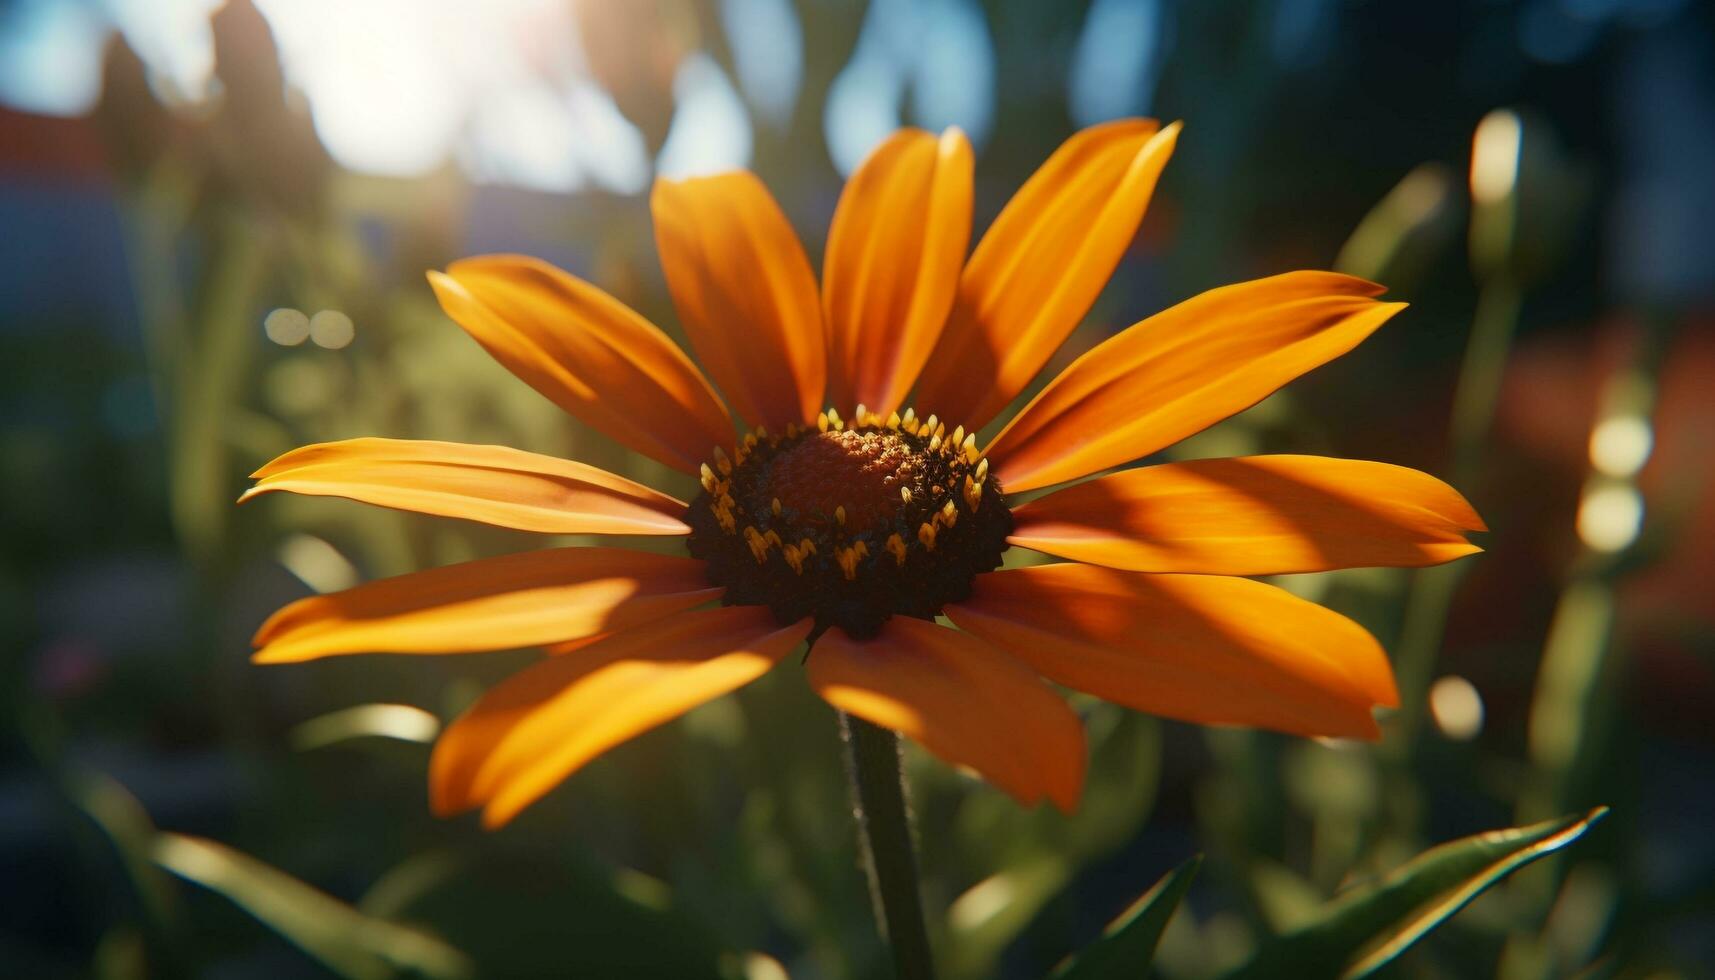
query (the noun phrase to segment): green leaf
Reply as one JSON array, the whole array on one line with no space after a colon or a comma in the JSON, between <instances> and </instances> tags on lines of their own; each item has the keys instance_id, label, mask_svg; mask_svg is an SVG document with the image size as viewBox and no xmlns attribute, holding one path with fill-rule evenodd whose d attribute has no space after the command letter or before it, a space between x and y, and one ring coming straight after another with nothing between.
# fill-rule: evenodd
<instances>
[{"instance_id":1,"label":"green leaf","mask_svg":"<svg viewBox=\"0 0 1715 980\"><path fill-rule=\"evenodd\" d=\"M267 864L213 841L181 834L163 833L157 836L153 851L154 861L168 871L224 896L347 980L380 980L405 975L451 980L472 976L473 966L464 954L431 935L362 912Z\"/></svg>"},{"instance_id":2,"label":"green leaf","mask_svg":"<svg viewBox=\"0 0 1715 980\"><path fill-rule=\"evenodd\" d=\"M1167 874L1106 929L1102 938L1088 947L1053 973L1054 980L1111 980L1146 976L1162 933L1200 867L1203 858L1199 855L1188 860Z\"/></svg>"},{"instance_id":3,"label":"green leaf","mask_svg":"<svg viewBox=\"0 0 1715 980\"><path fill-rule=\"evenodd\" d=\"M1362 977L1385 965L1500 879L1520 867L1570 844L1607 813L1607 807L1599 807L1582 816L1572 815L1532 825L1479 834L1435 847L1373 884L1355 887L1331 901L1306 925L1264 944L1248 964L1227 975L1227 980L1254 980L1267 977L1336 976L1351 980Z\"/></svg>"}]
</instances>

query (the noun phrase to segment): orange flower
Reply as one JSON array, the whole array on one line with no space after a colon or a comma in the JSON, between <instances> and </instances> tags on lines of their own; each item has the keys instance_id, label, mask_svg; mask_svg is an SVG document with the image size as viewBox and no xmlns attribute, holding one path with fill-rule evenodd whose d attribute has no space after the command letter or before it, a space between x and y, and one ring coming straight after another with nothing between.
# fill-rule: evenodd
<instances>
[{"instance_id":1,"label":"orange flower","mask_svg":"<svg viewBox=\"0 0 1715 980\"><path fill-rule=\"evenodd\" d=\"M256 661L276 663L363 652L438 654L550 645L550 656L493 689L444 733L430 762L433 806L444 814L482 806L486 824L497 827L606 749L761 676L808 639L807 680L833 707L906 734L947 761L972 767L1022 802L1076 806L1086 763L1081 722L1044 679L1166 717L1314 735L1377 737L1372 708L1398 703L1389 663L1375 640L1348 619L1246 576L1444 562L1478 550L1464 535L1484 525L1456 491L1428 475L1383 463L1284 455L1145 466L1073 483L1153 453L1257 402L1293 378L1351 349L1403 306L1375 300L1382 287L1331 272L1295 272L1214 290L1136 324L1075 360L983 448L974 436L1024 389L1090 308L1132 238L1179 130L1133 119L1077 133L1025 184L966 260L972 205L972 151L961 132L899 131L872 154L847 185L831 225L821 286L778 205L748 172L657 184L651 202L669 288L704 373L659 330L598 288L529 257L469 258L428 276L445 310L499 361L571 414L636 451L700 478L703 491L688 504L594 467L505 448L371 438L306 447L267 464L246 497L280 489L542 532L686 536L683 558L610 548L555 548L424 571L290 604L261 627ZM1071 561L996 571L1008 545ZM1003 494L1073 484L1014 507Z\"/></svg>"}]
</instances>

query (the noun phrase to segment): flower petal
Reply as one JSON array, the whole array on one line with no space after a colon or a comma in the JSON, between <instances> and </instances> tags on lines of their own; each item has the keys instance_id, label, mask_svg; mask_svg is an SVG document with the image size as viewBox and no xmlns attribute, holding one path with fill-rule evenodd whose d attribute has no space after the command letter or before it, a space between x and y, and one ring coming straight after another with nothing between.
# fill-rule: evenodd
<instances>
[{"instance_id":1,"label":"flower petal","mask_svg":"<svg viewBox=\"0 0 1715 980\"><path fill-rule=\"evenodd\" d=\"M970 143L959 129L950 127L939 138L923 130L901 129L872 152L846 184L832 222L823 265L823 297L829 340L829 404L851 413L859 403L883 416L900 407L939 337L955 296L971 228L973 161Z\"/></svg>"},{"instance_id":2,"label":"flower petal","mask_svg":"<svg viewBox=\"0 0 1715 980\"><path fill-rule=\"evenodd\" d=\"M982 238L962 275L957 299L941 340L925 367L914 403L922 416L934 412L975 432L1002 410L1027 385L1093 305L1132 240L1161 173L1174 148L1180 127L1177 122L1161 130L1155 121L1135 119L1101 124L1075 134L1025 183Z\"/></svg>"},{"instance_id":3,"label":"flower petal","mask_svg":"<svg viewBox=\"0 0 1715 980\"><path fill-rule=\"evenodd\" d=\"M240 502L271 491L347 498L370 504L536 532L659 535L686 535L690 528L680 519L687 505L669 496L590 465L504 447L430 441L361 438L302 447L280 456L252 474L259 482L240 497Z\"/></svg>"},{"instance_id":4,"label":"flower petal","mask_svg":"<svg viewBox=\"0 0 1715 980\"><path fill-rule=\"evenodd\" d=\"M1308 456L1277 455L1187 462L1136 468L1068 487L1015 508L1011 544L1081 561L1134 571L1261 575L1373 566L1423 566L1446 562L1482 550L1465 539L1465 532L1487 528L1455 489L1423 472L1384 463Z\"/></svg>"},{"instance_id":5,"label":"flower petal","mask_svg":"<svg viewBox=\"0 0 1715 980\"><path fill-rule=\"evenodd\" d=\"M445 274L431 271L428 277L444 310L503 365L572 415L628 447L685 472L694 473L716 444L731 449L734 443L733 424L703 374L662 331L604 291L545 262L524 256L494 255L455 261Z\"/></svg>"},{"instance_id":6,"label":"flower petal","mask_svg":"<svg viewBox=\"0 0 1715 980\"><path fill-rule=\"evenodd\" d=\"M971 599L947 606L946 613L960 627L1019 658L1052 680L1134 709L1193 722L1255 726L1306 735L1378 737L1370 707L1398 705L1389 661L1375 640L1353 621L1275 587L1247 579L1200 575L1150 575L1079 564L1058 564L1014 569L978 576Z\"/></svg>"},{"instance_id":7,"label":"flower petal","mask_svg":"<svg viewBox=\"0 0 1715 980\"><path fill-rule=\"evenodd\" d=\"M1384 288L1350 276L1326 272L1295 272L1211 290L1130 327L1084 354L1031 401L996 438L987 452L1006 491L1020 491L1056 484L1141 458L1257 403L1290 380L1350 350L1405 305L1373 300Z\"/></svg>"},{"instance_id":8,"label":"flower petal","mask_svg":"<svg viewBox=\"0 0 1715 980\"><path fill-rule=\"evenodd\" d=\"M897 615L886 622L876 639L856 642L836 627L817 640L808 658L808 680L816 691L834 707L907 735L946 761L971 767L1028 806L1047 796L1065 813L1076 809L1087 763L1082 723L1061 698L1019 661L969 635L922 620Z\"/></svg>"},{"instance_id":9,"label":"flower petal","mask_svg":"<svg viewBox=\"0 0 1715 980\"><path fill-rule=\"evenodd\" d=\"M739 415L749 422L779 429L814 418L822 406L826 373L824 339L816 283L804 251L783 213L762 183L747 171L679 181L657 179L651 198L658 248L674 302L695 351Z\"/></svg>"},{"instance_id":10,"label":"flower petal","mask_svg":"<svg viewBox=\"0 0 1715 980\"><path fill-rule=\"evenodd\" d=\"M685 557L653 554L629 549L588 547L541 550L472 561L370 582L345 591L309 597L287 605L267 620L254 636L255 663L279 663L366 652L444 654L507 649L561 642L644 622L717 598L722 590L708 584L704 563Z\"/></svg>"},{"instance_id":11,"label":"flower petal","mask_svg":"<svg viewBox=\"0 0 1715 980\"><path fill-rule=\"evenodd\" d=\"M446 730L436 745L430 764L431 804L443 816L482 805L485 826L499 827L583 765L613 747L761 676L808 636L810 620L782 628L763 607L737 606L681 614L624 631L576 652L549 658L498 684Z\"/></svg>"}]
</instances>

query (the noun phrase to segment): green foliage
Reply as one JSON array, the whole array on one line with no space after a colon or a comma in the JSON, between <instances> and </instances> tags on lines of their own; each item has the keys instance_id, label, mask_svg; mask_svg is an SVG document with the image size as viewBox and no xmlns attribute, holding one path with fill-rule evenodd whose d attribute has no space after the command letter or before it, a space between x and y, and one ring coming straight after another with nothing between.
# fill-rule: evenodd
<instances>
[{"instance_id":1,"label":"green foliage","mask_svg":"<svg viewBox=\"0 0 1715 980\"><path fill-rule=\"evenodd\" d=\"M155 862L167 870L222 895L341 976L353 980L383 980L412 974L432 980L462 980L473 975L473 965L464 954L427 933L366 914L256 859L213 841L181 834L163 833L155 839L152 850Z\"/></svg>"},{"instance_id":2,"label":"green foliage","mask_svg":"<svg viewBox=\"0 0 1715 980\"><path fill-rule=\"evenodd\" d=\"M1202 858L1197 855L1167 874L1106 929L1102 938L1055 971L1052 980L1116 980L1145 976L1161 936L1201 866Z\"/></svg>"},{"instance_id":3,"label":"green foliage","mask_svg":"<svg viewBox=\"0 0 1715 980\"><path fill-rule=\"evenodd\" d=\"M1476 835L1433 848L1376 883L1351 889L1331 902L1307 924L1264 945L1247 965L1227 975L1226 980L1261 980L1272 977L1363 977L1388 963L1483 892L1516 869L1573 843L1608 812L1604 806L1581 816L1572 815L1527 826Z\"/></svg>"}]
</instances>

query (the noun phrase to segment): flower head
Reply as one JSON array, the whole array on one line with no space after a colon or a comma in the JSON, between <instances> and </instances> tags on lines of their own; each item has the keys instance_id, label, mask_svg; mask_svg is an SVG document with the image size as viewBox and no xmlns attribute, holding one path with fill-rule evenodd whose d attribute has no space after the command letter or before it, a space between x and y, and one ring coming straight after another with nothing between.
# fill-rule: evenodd
<instances>
[{"instance_id":1,"label":"flower head","mask_svg":"<svg viewBox=\"0 0 1715 980\"><path fill-rule=\"evenodd\" d=\"M1377 736L1372 708L1398 703L1383 650L1354 622L1250 576L1372 565L1429 565L1469 554L1481 520L1454 490L1428 475L1383 463L1295 456L1218 459L1120 469L1257 402L1293 378L1351 349L1403 306L1376 300L1382 287L1337 273L1295 272L1213 290L1140 322L1082 355L982 446L975 435L1017 398L1088 311L1132 238L1179 130L1133 119L1077 133L1022 188L969 255L973 157L961 132L900 131L875 150L846 186L831 227L820 286L783 213L750 173L657 184L651 203L668 285L701 369L658 329L595 286L531 258L492 256L460 261L429 279L446 312L513 373L596 430L701 482L689 504L585 464L498 447L369 438L302 448L265 465L247 496L278 490L324 495L539 532L685 536L684 557L610 548L552 548L418 572L287 605L258 631L258 662L282 662L361 652L436 654L546 645L550 655L492 690L442 735L431 764L432 802L441 813L477 807L497 826L608 748L759 677L807 640L806 679L834 707L908 735L944 759L973 768L1026 804L1048 799L1070 811L1081 792L1085 751L1080 721L1046 680L1167 717L1312 735ZM997 571L1013 545L1068 560ZM1067 485L1019 505L1011 495Z\"/></svg>"}]
</instances>

